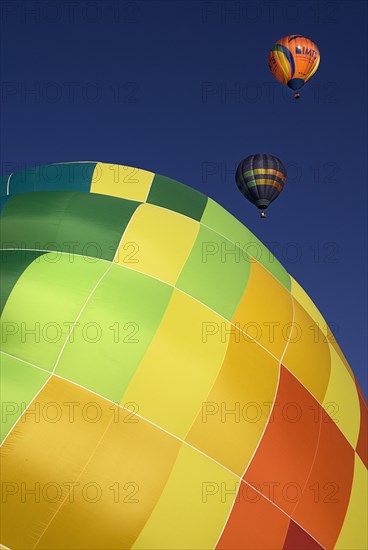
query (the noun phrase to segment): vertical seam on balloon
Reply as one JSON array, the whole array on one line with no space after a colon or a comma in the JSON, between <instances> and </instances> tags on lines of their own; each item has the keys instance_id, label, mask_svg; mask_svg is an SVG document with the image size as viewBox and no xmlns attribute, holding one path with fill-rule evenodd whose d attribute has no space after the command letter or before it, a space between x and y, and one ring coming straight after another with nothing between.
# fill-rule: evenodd
<instances>
[{"instance_id":1,"label":"vertical seam on balloon","mask_svg":"<svg viewBox=\"0 0 368 550\"><path fill-rule=\"evenodd\" d=\"M150 193L153 182L156 175L155 173L152 173L152 180L147 191L146 196L143 202L146 203L147 203L147 201L149 194Z\"/></svg>"},{"instance_id":2,"label":"vertical seam on balloon","mask_svg":"<svg viewBox=\"0 0 368 550\"><path fill-rule=\"evenodd\" d=\"M81 477L90 463L97 450L104 438L114 419L114 414L111 414L110 420L107 424L104 431L98 441L85 464L84 465L79 474L75 479L74 482L78 482ZM33 547L33 550L35 550L37 546L46 533L52 523L60 511L69 495L67 493L64 498L52 516L42 533Z\"/></svg>"},{"instance_id":3,"label":"vertical seam on balloon","mask_svg":"<svg viewBox=\"0 0 368 550\"><path fill-rule=\"evenodd\" d=\"M88 303L99 285L110 270L113 264L111 262L109 266L105 271L98 280L94 287L92 289L73 323L71 328L65 340L52 370L50 374L54 374L57 367L59 363L66 346L68 343L76 325L84 311Z\"/></svg>"},{"instance_id":4,"label":"vertical seam on balloon","mask_svg":"<svg viewBox=\"0 0 368 550\"><path fill-rule=\"evenodd\" d=\"M275 392L273 400L273 405L268 418L263 429L262 433L254 450L246 466L241 478L245 483L244 477L253 459L254 458L263 438L273 413L280 382L281 374L282 362L292 334L294 323L294 304L292 295L290 294L291 298L292 308L292 323L291 330L279 362L278 377L276 385ZM238 490L233 502L232 506L225 523L219 536L214 547L216 547L225 529L235 505L239 490Z\"/></svg>"},{"instance_id":5,"label":"vertical seam on balloon","mask_svg":"<svg viewBox=\"0 0 368 550\"><path fill-rule=\"evenodd\" d=\"M134 211L131 216L122 234L112 259L111 262L112 265L118 265L124 267L126 267L119 263L115 260L118 256L119 249L122 243L124 237L136 213L140 208L142 208L145 203L140 203ZM110 260L105 260L108 261Z\"/></svg>"},{"instance_id":6,"label":"vertical seam on balloon","mask_svg":"<svg viewBox=\"0 0 368 550\"><path fill-rule=\"evenodd\" d=\"M51 376L61 379L86 391L114 405L123 410L132 414L163 432L202 455L212 462L213 462L240 480L239 481L252 489L278 509L282 513L299 526L302 530L306 532L304 528L299 524L285 511L274 502L253 486L241 477L235 472L198 448L154 422L116 402L74 381L52 372ZM36 365L2 351L3 353L28 364L40 370L45 370ZM313 536L308 533L316 542L322 546L320 542L316 540Z\"/></svg>"},{"instance_id":7,"label":"vertical seam on balloon","mask_svg":"<svg viewBox=\"0 0 368 550\"><path fill-rule=\"evenodd\" d=\"M8 178L7 183L6 191L6 195L9 196L10 192L10 184L11 178L13 174L14 173L11 173Z\"/></svg>"},{"instance_id":8,"label":"vertical seam on balloon","mask_svg":"<svg viewBox=\"0 0 368 550\"><path fill-rule=\"evenodd\" d=\"M115 266L115 259L122 241L125 234L135 213L134 211L122 234L114 254L112 261L107 261L110 265L106 270L101 276L91 291L86 300L73 324L67 336L61 349L52 371L52 375L54 373L60 361L61 357L78 321L83 313L86 307L99 285L111 269L114 264ZM136 210L141 206L140 204Z\"/></svg>"},{"instance_id":9,"label":"vertical seam on balloon","mask_svg":"<svg viewBox=\"0 0 368 550\"><path fill-rule=\"evenodd\" d=\"M92 192L93 194L92 189L93 181L95 173L96 173L97 167L99 164L103 164L99 162L96 162L95 166L93 170L90 183L89 190L90 194Z\"/></svg>"},{"instance_id":10,"label":"vertical seam on balloon","mask_svg":"<svg viewBox=\"0 0 368 550\"><path fill-rule=\"evenodd\" d=\"M294 327L295 312L293 296L290 293L292 309L292 314L291 329L284 348L283 352L279 361L279 370L278 379L276 387L275 394L273 402L273 406L263 431L256 448L250 460L249 461L247 466L242 477L244 476L251 462L254 457L259 446L262 440L264 434L268 426L274 408L275 402L279 388L280 381L281 375L281 370L283 366L283 360L290 342Z\"/></svg>"},{"instance_id":11,"label":"vertical seam on balloon","mask_svg":"<svg viewBox=\"0 0 368 550\"><path fill-rule=\"evenodd\" d=\"M321 433L322 425L322 421L323 409L321 404L321 410L319 426L319 431L316 446L314 455L309 472L306 478L306 481L301 493L301 498L306 488L312 472L317 456L319 445ZM292 517L294 513L300 502L300 499L295 505L291 512L291 517Z\"/></svg>"}]
</instances>

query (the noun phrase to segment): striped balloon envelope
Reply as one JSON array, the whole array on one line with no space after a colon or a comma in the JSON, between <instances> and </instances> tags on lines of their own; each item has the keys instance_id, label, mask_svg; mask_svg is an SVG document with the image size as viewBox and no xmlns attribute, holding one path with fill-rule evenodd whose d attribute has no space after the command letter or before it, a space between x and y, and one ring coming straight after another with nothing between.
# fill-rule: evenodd
<instances>
[{"instance_id":1,"label":"striped balloon envelope","mask_svg":"<svg viewBox=\"0 0 368 550\"><path fill-rule=\"evenodd\" d=\"M266 217L264 212L273 201L277 199L283 188L286 181L286 169L280 159L270 154L256 154L249 156L241 161L237 168L235 178L237 186L242 194L261 211L261 217Z\"/></svg>"},{"instance_id":2,"label":"striped balloon envelope","mask_svg":"<svg viewBox=\"0 0 368 550\"><path fill-rule=\"evenodd\" d=\"M348 364L322 316L300 286L246 227L210 198L172 179L136 168L90 162L44 165L2 179L2 262L1 285L2 335L1 366L2 384L1 471L2 477L1 544L8 549L211 549L366 549L367 416L364 397Z\"/></svg>"},{"instance_id":3,"label":"striped balloon envelope","mask_svg":"<svg viewBox=\"0 0 368 550\"><path fill-rule=\"evenodd\" d=\"M269 52L268 63L270 69L274 77L281 83L295 91L295 99L300 99L300 90L310 78L314 75L318 68L320 61L320 54L317 45L309 39L301 35L291 35L283 38L276 42Z\"/></svg>"}]
</instances>

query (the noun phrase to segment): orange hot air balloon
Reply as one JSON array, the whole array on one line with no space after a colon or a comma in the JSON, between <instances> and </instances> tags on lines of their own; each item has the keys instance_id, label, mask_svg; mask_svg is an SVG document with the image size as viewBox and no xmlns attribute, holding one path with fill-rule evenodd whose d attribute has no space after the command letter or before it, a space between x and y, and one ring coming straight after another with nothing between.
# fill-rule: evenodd
<instances>
[{"instance_id":1,"label":"orange hot air balloon","mask_svg":"<svg viewBox=\"0 0 368 550\"><path fill-rule=\"evenodd\" d=\"M309 39L301 35L289 35L277 41L269 52L268 65L274 77L281 83L295 91L295 99L300 99L300 90L305 84L316 72L320 62L320 54L317 45Z\"/></svg>"}]
</instances>

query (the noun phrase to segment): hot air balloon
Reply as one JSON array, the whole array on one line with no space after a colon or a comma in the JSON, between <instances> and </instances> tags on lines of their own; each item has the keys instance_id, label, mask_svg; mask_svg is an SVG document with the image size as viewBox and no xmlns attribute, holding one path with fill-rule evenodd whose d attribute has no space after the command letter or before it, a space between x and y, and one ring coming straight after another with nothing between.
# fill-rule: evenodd
<instances>
[{"instance_id":1,"label":"hot air balloon","mask_svg":"<svg viewBox=\"0 0 368 550\"><path fill-rule=\"evenodd\" d=\"M256 154L247 157L239 163L235 177L238 188L247 199L261 210L261 219L266 217L265 211L271 202L273 202L280 194L286 181L286 169L280 159L270 154Z\"/></svg>"},{"instance_id":2,"label":"hot air balloon","mask_svg":"<svg viewBox=\"0 0 368 550\"><path fill-rule=\"evenodd\" d=\"M12 174L1 181L3 200L1 219L1 304L3 333L1 347L1 520L0 547L15 550L160 550L237 549L252 550L305 548L347 550L367 549L366 419L364 397L342 353L313 302L265 246L246 227L212 199L172 179L145 170L102 163L84 162L50 165Z\"/></svg>"},{"instance_id":3,"label":"hot air balloon","mask_svg":"<svg viewBox=\"0 0 368 550\"><path fill-rule=\"evenodd\" d=\"M294 99L300 99L300 90L305 84L316 72L320 62L320 54L317 45L309 39L301 35L291 35L283 38L276 42L269 53L268 64L273 76L281 83L287 86L295 92Z\"/></svg>"}]
</instances>

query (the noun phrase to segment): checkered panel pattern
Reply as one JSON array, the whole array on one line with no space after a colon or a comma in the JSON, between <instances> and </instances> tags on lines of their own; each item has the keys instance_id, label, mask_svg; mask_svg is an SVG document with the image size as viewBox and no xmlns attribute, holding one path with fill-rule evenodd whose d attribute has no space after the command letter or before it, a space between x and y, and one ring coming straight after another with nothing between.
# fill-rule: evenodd
<instances>
[{"instance_id":1,"label":"checkered panel pattern","mask_svg":"<svg viewBox=\"0 0 368 550\"><path fill-rule=\"evenodd\" d=\"M214 201L176 181L137 168L88 162L51 165L12 175L2 180L2 392L3 408L2 443L2 477L6 485L1 543L8 548L66 549L99 548L253 548L365 548L367 427L365 400L342 353L314 304L253 234ZM31 486L40 496L26 496Z\"/></svg>"}]
</instances>

